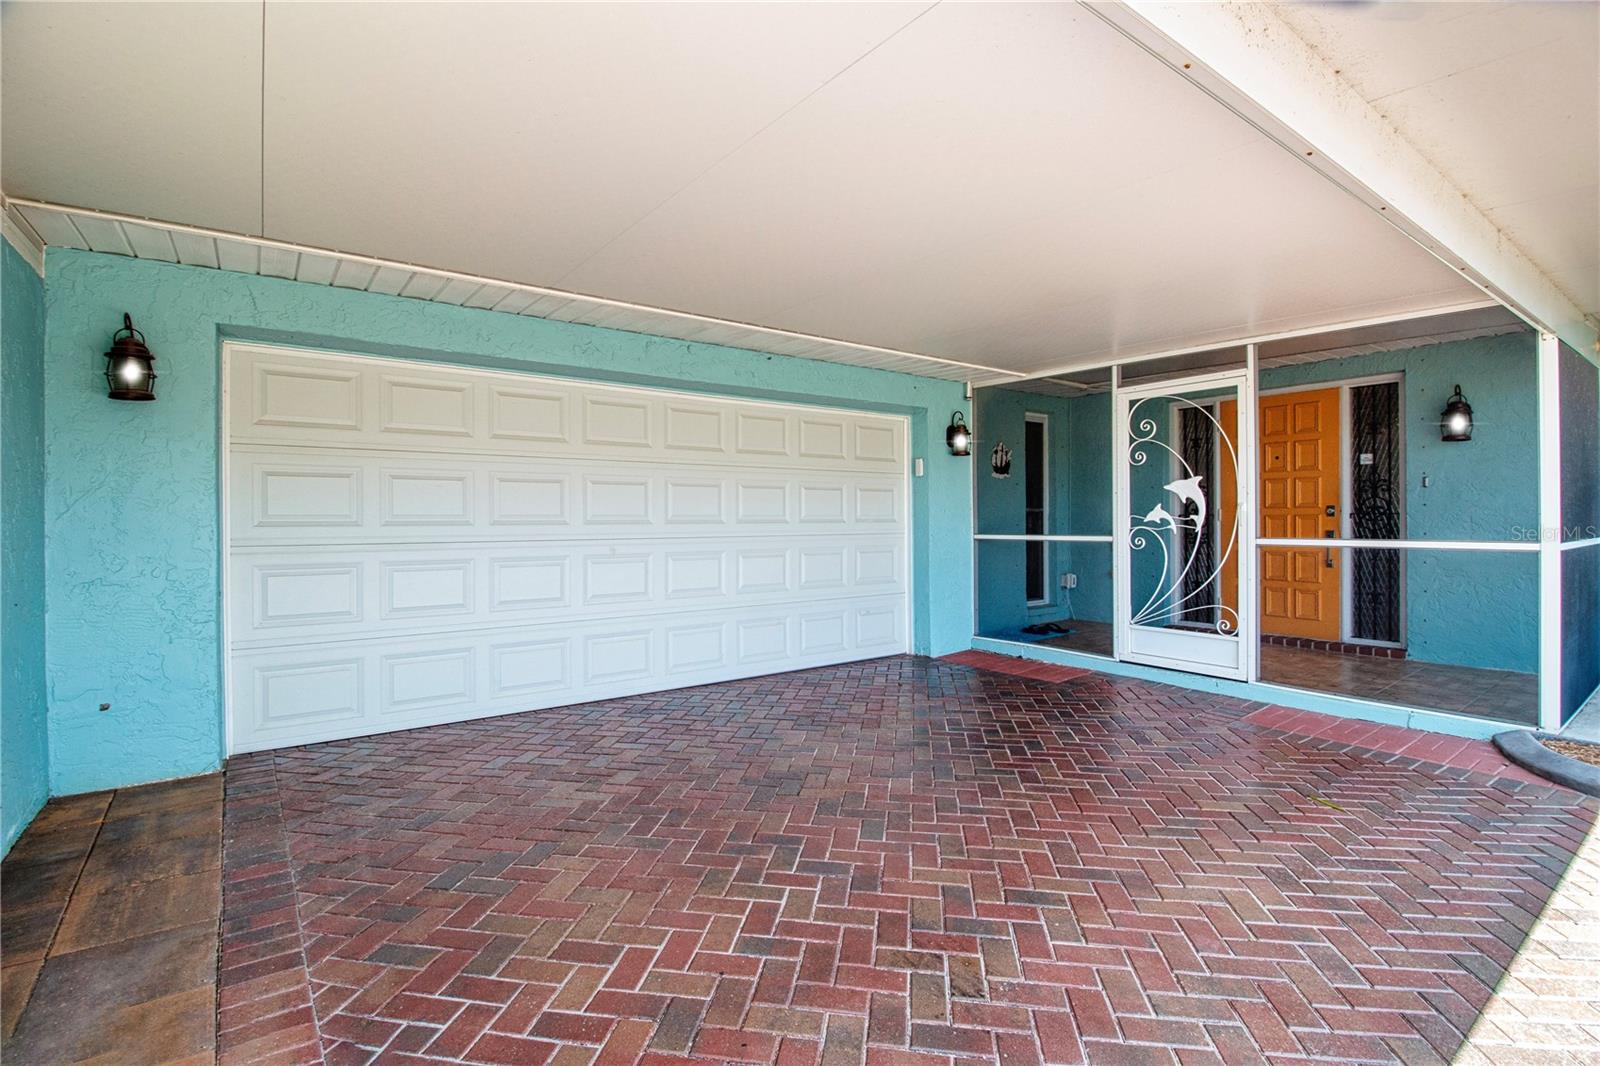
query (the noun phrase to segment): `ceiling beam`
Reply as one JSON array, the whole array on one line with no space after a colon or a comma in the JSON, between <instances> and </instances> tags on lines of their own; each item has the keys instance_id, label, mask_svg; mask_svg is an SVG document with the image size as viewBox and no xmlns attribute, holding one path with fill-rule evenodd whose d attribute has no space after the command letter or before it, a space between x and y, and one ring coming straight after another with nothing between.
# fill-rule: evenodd
<instances>
[{"instance_id":1,"label":"ceiling beam","mask_svg":"<svg viewBox=\"0 0 1600 1066\"><path fill-rule=\"evenodd\" d=\"M1376 212L1426 250L1539 329L1552 332L1592 359L1600 355L1600 329L1563 291L1474 205L1466 193L1424 156L1264 2L1187 3L1158 0L1123 0L1113 3L1086 2L1084 6Z\"/></svg>"}]
</instances>

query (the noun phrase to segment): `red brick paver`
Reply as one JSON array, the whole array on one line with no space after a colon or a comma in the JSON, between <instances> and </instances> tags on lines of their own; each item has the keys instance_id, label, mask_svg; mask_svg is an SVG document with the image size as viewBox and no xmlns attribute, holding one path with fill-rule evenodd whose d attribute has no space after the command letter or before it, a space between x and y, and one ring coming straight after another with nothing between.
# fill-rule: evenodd
<instances>
[{"instance_id":1,"label":"red brick paver","mask_svg":"<svg viewBox=\"0 0 1600 1066\"><path fill-rule=\"evenodd\" d=\"M1323 714L1275 705L1270 705L1247 715L1244 721L1270 729L1324 741L1329 745L1350 750L1400 757L1423 764L1466 770L1492 778L1504 778L1544 786L1545 781L1510 762L1488 741L1454 737L1426 731Z\"/></svg>"},{"instance_id":2,"label":"red brick paver","mask_svg":"<svg viewBox=\"0 0 1600 1066\"><path fill-rule=\"evenodd\" d=\"M1545 781L1510 762L1490 742L1443 735L1433 732L1314 712L1277 705L1265 705L1244 716L1244 721L1304 738L1312 738L1343 750L1402 756L1418 764L1468 770L1491 777L1502 777L1542 785ZM1018 657L974 650L947 655L943 660L986 670L1060 683L1091 671L1050 664Z\"/></svg>"},{"instance_id":3,"label":"red brick paver","mask_svg":"<svg viewBox=\"0 0 1600 1066\"><path fill-rule=\"evenodd\" d=\"M1088 669L1064 666L977 650L970 650L947 655L943 660L981 669L1051 682L1062 682L1091 673Z\"/></svg>"},{"instance_id":4,"label":"red brick paver","mask_svg":"<svg viewBox=\"0 0 1600 1066\"><path fill-rule=\"evenodd\" d=\"M869 1066L1131 1062L1449 1062L1597 812L1565 790L1346 751L1244 721L1261 706L1091 673L1045 680L903 657L252 756L231 760L222 981L224 1062L272 1048L271 1019L285 1020L281 1061L305 1061L305 995L324 1062L681 1063L711 1061ZM285 876L298 906L284 907Z\"/></svg>"}]
</instances>

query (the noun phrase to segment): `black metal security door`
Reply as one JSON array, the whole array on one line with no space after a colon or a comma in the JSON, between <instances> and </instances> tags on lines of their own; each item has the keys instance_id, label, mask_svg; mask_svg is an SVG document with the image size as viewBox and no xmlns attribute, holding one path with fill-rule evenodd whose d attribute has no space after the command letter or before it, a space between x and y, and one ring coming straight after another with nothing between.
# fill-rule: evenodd
<instances>
[{"instance_id":1,"label":"black metal security door","mask_svg":"<svg viewBox=\"0 0 1600 1066\"><path fill-rule=\"evenodd\" d=\"M1351 387L1352 535L1357 539L1397 539L1401 536L1399 386L1396 381ZM1394 643L1402 641L1400 618L1400 551L1384 549L1359 549L1352 551L1351 634L1353 638Z\"/></svg>"}]
</instances>

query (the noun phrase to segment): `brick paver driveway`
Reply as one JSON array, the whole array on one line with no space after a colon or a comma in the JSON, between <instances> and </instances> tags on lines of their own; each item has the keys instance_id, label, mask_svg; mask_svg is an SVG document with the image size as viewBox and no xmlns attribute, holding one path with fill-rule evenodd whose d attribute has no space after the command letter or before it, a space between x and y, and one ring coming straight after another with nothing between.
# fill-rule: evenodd
<instances>
[{"instance_id":1,"label":"brick paver driveway","mask_svg":"<svg viewBox=\"0 0 1600 1066\"><path fill-rule=\"evenodd\" d=\"M1057 684L906 657L234 759L228 770L221 1038L223 1060L554 1062L568 1066L682 1059L927 1066L963 1061L1043 1062L1449 1061L1596 815L1569 792L1305 744L1241 721L1250 704L1092 674Z\"/></svg>"}]
</instances>

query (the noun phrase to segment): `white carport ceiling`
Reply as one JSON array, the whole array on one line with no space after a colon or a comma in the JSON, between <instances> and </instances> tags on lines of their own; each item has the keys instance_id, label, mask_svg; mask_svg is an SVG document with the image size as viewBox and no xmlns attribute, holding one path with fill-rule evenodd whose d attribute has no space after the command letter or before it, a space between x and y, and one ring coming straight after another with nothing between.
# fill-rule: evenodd
<instances>
[{"instance_id":1,"label":"white carport ceiling","mask_svg":"<svg viewBox=\"0 0 1600 1066\"><path fill-rule=\"evenodd\" d=\"M1278 15L1445 174L1588 315L1600 315L1600 4L1584 2L1327 4L1283 4Z\"/></svg>"},{"instance_id":2,"label":"white carport ceiling","mask_svg":"<svg viewBox=\"0 0 1600 1066\"><path fill-rule=\"evenodd\" d=\"M1370 211L1078 5L912 5L72 4L12 3L4 6L4 189L11 195L247 233L1023 372L1470 301L1480 294Z\"/></svg>"}]
</instances>

